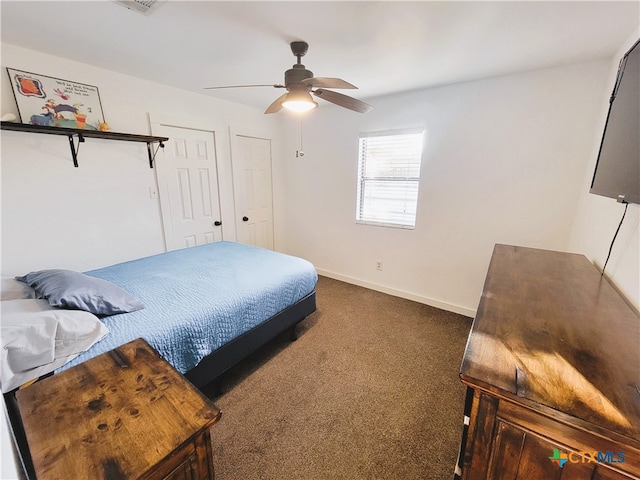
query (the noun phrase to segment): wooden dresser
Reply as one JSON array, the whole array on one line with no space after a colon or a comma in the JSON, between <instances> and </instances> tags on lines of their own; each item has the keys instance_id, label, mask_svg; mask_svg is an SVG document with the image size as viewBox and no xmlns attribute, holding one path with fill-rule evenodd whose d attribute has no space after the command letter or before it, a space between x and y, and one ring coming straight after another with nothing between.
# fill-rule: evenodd
<instances>
[{"instance_id":1,"label":"wooden dresser","mask_svg":"<svg viewBox=\"0 0 640 480\"><path fill-rule=\"evenodd\" d=\"M478 311L469 337L459 376L468 389L465 423L458 474L464 479L557 480L619 480L640 478L640 317L622 298L585 256L504 245L495 246Z\"/></svg>"},{"instance_id":2,"label":"wooden dresser","mask_svg":"<svg viewBox=\"0 0 640 480\"><path fill-rule=\"evenodd\" d=\"M211 446L210 429L222 414L208 399L163 359L141 338L16 392L17 401L28 443L36 479L146 479L197 480L214 478Z\"/></svg>"}]
</instances>

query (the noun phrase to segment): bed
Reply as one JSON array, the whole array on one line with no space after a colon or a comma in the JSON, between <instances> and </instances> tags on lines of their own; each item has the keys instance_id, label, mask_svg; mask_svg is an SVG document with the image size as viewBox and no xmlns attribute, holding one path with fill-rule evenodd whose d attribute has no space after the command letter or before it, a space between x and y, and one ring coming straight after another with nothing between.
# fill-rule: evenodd
<instances>
[{"instance_id":1,"label":"bed","mask_svg":"<svg viewBox=\"0 0 640 480\"><path fill-rule=\"evenodd\" d=\"M217 242L142 258L78 274L74 277L75 272L55 269L29 273L20 279L35 289L35 297L47 299L53 310L78 315L83 311L95 314L107 330L89 349L65 359L62 365L53 365L55 373L64 370L140 337L150 343L167 361L199 387L215 379L235 363L272 338L289 329L293 332L295 325L315 310L315 287L317 275L313 265L304 259L234 242ZM120 289L119 293L106 292L108 288ZM30 379L20 377L20 385Z\"/></svg>"},{"instance_id":2,"label":"bed","mask_svg":"<svg viewBox=\"0 0 640 480\"><path fill-rule=\"evenodd\" d=\"M20 278L35 291L26 288L13 301L1 302L3 307L28 302L37 310L47 303L57 318L59 314L80 315L89 312L100 321L93 334L97 338L86 350L55 356L55 361L46 365L46 369L55 374L135 339L142 337L172 365L198 387L209 384L234 365L277 336L287 331L295 339L295 326L316 309L315 289L317 274L313 265L304 259L234 242L218 242L155 255L81 273L58 269L52 277L51 270L30 273ZM13 399L14 383L9 390L4 384L2 388L11 419L14 424ZM96 301L93 295L94 281L98 288L114 289L116 295ZM74 290L71 294L59 286L66 277ZM16 383L23 384L26 377L20 377ZM78 289L77 280L84 282ZM60 330L61 320L56 318Z\"/></svg>"}]
</instances>

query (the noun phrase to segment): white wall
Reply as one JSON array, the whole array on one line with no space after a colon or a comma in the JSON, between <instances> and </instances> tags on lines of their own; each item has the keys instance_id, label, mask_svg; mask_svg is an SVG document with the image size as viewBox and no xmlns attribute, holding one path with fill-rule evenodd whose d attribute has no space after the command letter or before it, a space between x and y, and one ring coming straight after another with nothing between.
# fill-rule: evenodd
<instances>
[{"instance_id":1,"label":"white wall","mask_svg":"<svg viewBox=\"0 0 640 480\"><path fill-rule=\"evenodd\" d=\"M592 165L591 153L595 127L600 122L602 97L606 89L610 62L603 60L465 83L369 100L375 108L365 116L335 107L321 107L303 121L304 157L294 158L297 141L295 123L288 125L288 136L286 197L294 200L283 204L286 231L281 232L288 252L308 258L324 274L473 316L479 299L494 243L500 243L567 251L578 200L584 188L583 178ZM426 129L427 143L423 160L416 230L404 230L355 224L358 132L421 126ZM383 271L376 271L376 261L383 261Z\"/></svg>"},{"instance_id":2,"label":"white wall","mask_svg":"<svg viewBox=\"0 0 640 480\"><path fill-rule=\"evenodd\" d=\"M58 267L85 270L164 251L163 231L158 201L150 198L149 187L155 186L155 170L149 168L146 144L88 138L79 148L79 168L73 168L67 137L3 131L1 150L2 203L1 266L3 274L23 274L35 269ZM149 118L175 118L194 127L217 125L225 141L218 143L219 178L223 193L221 200L224 238L234 241L231 164L228 139L230 126L263 132L278 132L279 121L266 116L259 110L176 89L10 45L2 44L2 66L73 80L98 87L105 117L112 131L146 135L151 134ZM1 114L18 113L7 75L3 71Z\"/></svg>"},{"instance_id":3,"label":"white wall","mask_svg":"<svg viewBox=\"0 0 640 480\"><path fill-rule=\"evenodd\" d=\"M583 180L583 185L571 237L570 248L587 256L601 269L605 263L610 246L625 207L612 199L588 193L597 159L600 144L609 106L609 100L617 74L619 61L622 57L640 37L640 28L625 43L611 61L606 90L602 93L601 109L592 139L589 167ZM640 309L640 206L636 204L629 204L626 216L616 239L605 273L619 290L636 309Z\"/></svg>"}]
</instances>

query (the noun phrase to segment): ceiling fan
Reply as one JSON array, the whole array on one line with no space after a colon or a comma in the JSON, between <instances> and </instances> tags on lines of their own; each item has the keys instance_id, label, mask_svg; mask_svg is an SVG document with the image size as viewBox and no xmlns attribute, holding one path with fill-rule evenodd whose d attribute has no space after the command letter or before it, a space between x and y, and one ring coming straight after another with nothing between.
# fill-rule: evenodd
<instances>
[{"instance_id":1,"label":"ceiling fan","mask_svg":"<svg viewBox=\"0 0 640 480\"><path fill-rule=\"evenodd\" d=\"M300 59L308 52L308 44L303 41L294 41L290 45L293 54L297 59L297 63L290 69L285 72L285 84L251 85L240 85L213 87L208 87L204 89L216 89L250 87L264 87L285 88L287 92L279 97L266 109L265 114L275 113L280 111L283 107L297 112L303 112L318 106L310 94L345 108L361 113L365 113L372 109L371 105L354 98L328 89L356 89L359 88L339 78L321 77L314 77L312 72L306 69Z\"/></svg>"}]
</instances>

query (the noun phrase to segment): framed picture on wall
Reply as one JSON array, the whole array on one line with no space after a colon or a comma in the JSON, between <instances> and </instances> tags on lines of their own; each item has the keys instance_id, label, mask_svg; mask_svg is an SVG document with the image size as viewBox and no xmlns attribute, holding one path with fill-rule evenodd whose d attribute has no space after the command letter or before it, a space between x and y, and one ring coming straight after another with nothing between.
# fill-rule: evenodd
<instances>
[{"instance_id":1,"label":"framed picture on wall","mask_svg":"<svg viewBox=\"0 0 640 480\"><path fill-rule=\"evenodd\" d=\"M60 127L99 130L106 126L99 94L97 87L76 82L18 70L11 68L7 69L20 117L22 123Z\"/></svg>"}]
</instances>

